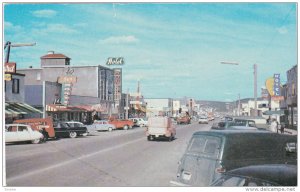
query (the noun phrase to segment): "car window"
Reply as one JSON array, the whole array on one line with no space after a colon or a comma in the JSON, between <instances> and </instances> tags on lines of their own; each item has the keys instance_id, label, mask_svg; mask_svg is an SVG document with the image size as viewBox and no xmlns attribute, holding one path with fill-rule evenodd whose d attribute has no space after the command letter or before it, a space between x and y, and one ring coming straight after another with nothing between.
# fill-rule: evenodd
<instances>
[{"instance_id":1,"label":"car window","mask_svg":"<svg viewBox=\"0 0 300 192\"><path fill-rule=\"evenodd\" d=\"M25 126L18 126L18 131L20 132L24 132L28 131L27 127Z\"/></svg>"},{"instance_id":2,"label":"car window","mask_svg":"<svg viewBox=\"0 0 300 192\"><path fill-rule=\"evenodd\" d=\"M6 131L9 132L16 132L17 130L17 126L6 126Z\"/></svg>"},{"instance_id":3,"label":"car window","mask_svg":"<svg viewBox=\"0 0 300 192\"><path fill-rule=\"evenodd\" d=\"M194 137L192 140L188 149L188 152L201 154L205 154L211 157L218 157L220 148L220 139L216 137Z\"/></svg>"},{"instance_id":4,"label":"car window","mask_svg":"<svg viewBox=\"0 0 300 192\"><path fill-rule=\"evenodd\" d=\"M107 122L103 122L103 124L109 124Z\"/></svg>"},{"instance_id":5,"label":"car window","mask_svg":"<svg viewBox=\"0 0 300 192\"><path fill-rule=\"evenodd\" d=\"M256 127L256 126L255 122L249 121L248 123L249 127Z\"/></svg>"}]
</instances>

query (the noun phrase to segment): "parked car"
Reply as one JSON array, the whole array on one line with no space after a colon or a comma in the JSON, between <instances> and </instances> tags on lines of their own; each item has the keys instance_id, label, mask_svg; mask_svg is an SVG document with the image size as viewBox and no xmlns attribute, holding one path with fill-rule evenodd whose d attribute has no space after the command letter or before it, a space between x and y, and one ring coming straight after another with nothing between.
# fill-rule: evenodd
<instances>
[{"instance_id":1,"label":"parked car","mask_svg":"<svg viewBox=\"0 0 300 192\"><path fill-rule=\"evenodd\" d=\"M201 124L208 124L209 121L207 117L205 116L200 116L198 120L198 123Z\"/></svg>"},{"instance_id":2,"label":"parked car","mask_svg":"<svg viewBox=\"0 0 300 192\"><path fill-rule=\"evenodd\" d=\"M75 128L83 128L81 129L87 128L86 125L83 124L83 123L75 121L69 121L67 122L66 122L70 127ZM88 134L88 132L84 133L83 132L82 136L87 136Z\"/></svg>"},{"instance_id":3,"label":"parked car","mask_svg":"<svg viewBox=\"0 0 300 192\"><path fill-rule=\"evenodd\" d=\"M55 134L56 138L62 137L66 137L75 138L78 136L84 136L88 134L87 129L86 127L79 125L81 126L74 126L77 124L70 122L55 122L54 125Z\"/></svg>"},{"instance_id":4,"label":"parked car","mask_svg":"<svg viewBox=\"0 0 300 192\"><path fill-rule=\"evenodd\" d=\"M128 119L120 119L110 118L109 121L109 123L114 125L116 128L117 129L123 129L125 130L130 129L132 128L134 124L133 121L132 121Z\"/></svg>"},{"instance_id":5,"label":"parked car","mask_svg":"<svg viewBox=\"0 0 300 192\"><path fill-rule=\"evenodd\" d=\"M211 186L233 187L252 186L250 187L257 186L297 186L297 165L275 164L265 164L267 165L262 165L248 166L232 170L227 172L222 175L222 177L215 181Z\"/></svg>"},{"instance_id":6,"label":"parked car","mask_svg":"<svg viewBox=\"0 0 300 192\"><path fill-rule=\"evenodd\" d=\"M111 124L106 120L95 120L93 124L91 125L86 125L87 128L89 133L97 131L108 131L110 132L116 129L115 125Z\"/></svg>"},{"instance_id":7,"label":"parked car","mask_svg":"<svg viewBox=\"0 0 300 192\"><path fill-rule=\"evenodd\" d=\"M179 163L177 175L177 180L172 183L177 185L200 186L209 186L214 181L220 177L222 173L238 168L251 165L272 164L297 164L297 150L287 150L287 146L297 146L297 136L278 134L265 131L251 131L229 130L214 130L212 131L202 131L194 133L184 154Z\"/></svg>"},{"instance_id":8,"label":"parked car","mask_svg":"<svg viewBox=\"0 0 300 192\"><path fill-rule=\"evenodd\" d=\"M139 127L143 127L147 126L148 123L149 122L142 118L129 118L129 120L133 121L134 125L135 126Z\"/></svg>"},{"instance_id":9,"label":"parked car","mask_svg":"<svg viewBox=\"0 0 300 192\"><path fill-rule=\"evenodd\" d=\"M254 120L236 119L235 119L231 121L221 121L217 123L214 123L211 128L212 129L222 130L227 129L243 129L254 130L258 130L257 128ZM263 129L259 129L259 130L265 130Z\"/></svg>"},{"instance_id":10,"label":"parked car","mask_svg":"<svg viewBox=\"0 0 300 192\"><path fill-rule=\"evenodd\" d=\"M174 126L170 117L166 117L158 116L156 117L150 117L148 120L148 124L149 122L146 132L147 140L151 141L157 139L163 138L167 138L170 142L171 141L175 138L176 132L176 130Z\"/></svg>"},{"instance_id":11,"label":"parked car","mask_svg":"<svg viewBox=\"0 0 300 192\"><path fill-rule=\"evenodd\" d=\"M20 142L31 141L31 143L36 144L40 143L40 142L43 138L43 134L38 131L32 129L31 126L23 124L6 124L5 127L5 142L7 143Z\"/></svg>"}]
</instances>

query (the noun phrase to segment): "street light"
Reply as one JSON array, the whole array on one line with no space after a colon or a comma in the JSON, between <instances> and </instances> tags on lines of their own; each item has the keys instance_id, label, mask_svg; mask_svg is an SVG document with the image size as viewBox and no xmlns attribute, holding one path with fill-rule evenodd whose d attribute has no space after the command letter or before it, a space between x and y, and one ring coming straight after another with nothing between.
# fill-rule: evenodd
<instances>
[{"instance_id":1,"label":"street light","mask_svg":"<svg viewBox=\"0 0 300 192\"><path fill-rule=\"evenodd\" d=\"M253 65L254 71L254 116L257 116L257 64L255 64ZM239 63L237 62L232 62L222 61L219 63L223 64L234 65L239 65ZM239 104L240 102L240 97L239 99Z\"/></svg>"}]
</instances>

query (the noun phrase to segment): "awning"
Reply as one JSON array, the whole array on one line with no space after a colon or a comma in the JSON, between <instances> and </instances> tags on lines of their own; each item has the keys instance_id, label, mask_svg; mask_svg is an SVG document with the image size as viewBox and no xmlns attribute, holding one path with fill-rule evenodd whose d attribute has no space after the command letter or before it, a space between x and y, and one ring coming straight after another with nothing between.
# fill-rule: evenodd
<instances>
[{"instance_id":1,"label":"awning","mask_svg":"<svg viewBox=\"0 0 300 192\"><path fill-rule=\"evenodd\" d=\"M276 115L281 116L285 114L284 111L285 110L279 110L275 111L269 110L264 112L263 111L263 115L267 115L271 116L272 115Z\"/></svg>"},{"instance_id":2,"label":"awning","mask_svg":"<svg viewBox=\"0 0 300 192\"><path fill-rule=\"evenodd\" d=\"M96 108L93 107L95 106L89 105L83 105L73 106L69 106L57 104L49 104L47 105L46 106L46 111L51 112L87 112L100 111L100 109Z\"/></svg>"},{"instance_id":3,"label":"awning","mask_svg":"<svg viewBox=\"0 0 300 192\"><path fill-rule=\"evenodd\" d=\"M13 102L5 102L5 114L10 115L12 115L27 114L32 113L42 113L41 111L25 103Z\"/></svg>"}]
</instances>

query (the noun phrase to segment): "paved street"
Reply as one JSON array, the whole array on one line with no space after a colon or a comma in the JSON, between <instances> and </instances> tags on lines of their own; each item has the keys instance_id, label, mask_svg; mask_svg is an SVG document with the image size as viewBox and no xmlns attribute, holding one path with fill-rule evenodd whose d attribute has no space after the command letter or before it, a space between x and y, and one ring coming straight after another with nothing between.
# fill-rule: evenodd
<instances>
[{"instance_id":1,"label":"paved street","mask_svg":"<svg viewBox=\"0 0 300 192\"><path fill-rule=\"evenodd\" d=\"M212 124L198 124L195 122L189 125L176 125L177 129L176 139L172 142L164 141L147 141L145 134L145 128L135 128L131 130L118 130L111 132L99 132L90 136L73 139L68 138L57 140L51 140L44 144L22 144L6 145L6 177L7 186L72 186L76 187L81 186L85 187L102 186L169 186L169 181L176 177L177 163L182 155L192 134L196 131L209 129Z\"/></svg>"}]
</instances>

